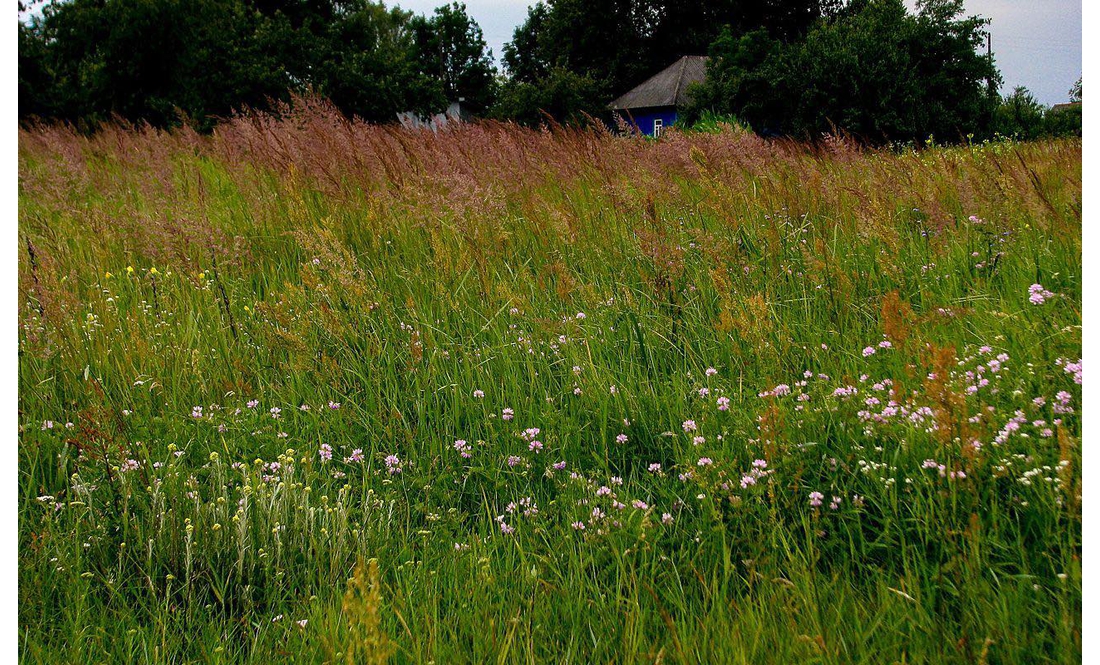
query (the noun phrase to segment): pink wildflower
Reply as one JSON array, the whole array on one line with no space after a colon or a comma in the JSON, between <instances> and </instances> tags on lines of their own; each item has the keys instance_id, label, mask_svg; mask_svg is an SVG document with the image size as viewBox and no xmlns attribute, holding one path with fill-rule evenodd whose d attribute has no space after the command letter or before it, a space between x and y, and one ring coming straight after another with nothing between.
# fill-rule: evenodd
<instances>
[{"instance_id":1,"label":"pink wildflower","mask_svg":"<svg viewBox=\"0 0 1100 665\"><path fill-rule=\"evenodd\" d=\"M384 459L389 474L394 475L402 473L401 461L397 455L391 454Z\"/></svg>"}]
</instances>

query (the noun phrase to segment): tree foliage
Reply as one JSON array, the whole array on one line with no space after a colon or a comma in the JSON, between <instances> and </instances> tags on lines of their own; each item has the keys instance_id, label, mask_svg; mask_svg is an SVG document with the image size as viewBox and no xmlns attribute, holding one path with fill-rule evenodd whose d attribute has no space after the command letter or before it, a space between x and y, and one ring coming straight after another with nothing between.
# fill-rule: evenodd
<instances>
[{"instance_id":1,"label":"tree foliage","mask_svg":"<svg viewBox=\"0 0 1100 665\"><path fill-rule=\"evenodd\" d=\"M1026 87L1017 86L1010 95L1005 96L996 110L994 115L993 128L995 132L1004 136L1022 139L1033 139L1038 137L1044 132L1044 108L1034 97Z\"/></svg>"},{"instance_id":2,"label":"tree foliage","mask_svg":"<svg viewBox=\"0 0 1100 665\"><path fill-rule=\"evenodd\" d=\"M462 4L452 1L424 17L374 0L58 0L45 5L38 16L19 24L19 117L59 119L91 127L114 116L164 127L186 119L201 130L242 107L272 108L296 94L313 93L327 98L343 113L376 122L393 121L399 112L436 113L458 98L479 114L535 125L550 119L568 123L605 115L608 102L684 55L710 53L706 82L693 88L694 101L681 115L688 122L705 116L735 118L761 133L810 138L838 129L873 142L955 140L999 134L1024 138L1054 134L1080 134L1080 108L1045 110L1022 88L1002 99L996 93L1001 80L993 60L982 52L987 19L965 15L962 0L917 0L913 10L899 0L539 0L502 50L507 77L498 76L481 30ZM1069 94L1080 102L1080 79Z\"/></svg>"},{"instance_id":3,"label":"tree foliage","mask_svg":"<svg viewBox=\"0 0 1100 665\"><path fill-rule=\"evenodd\" d=\"M810 137L840 129L874 142L921 140L933 137L954 141L984 130L998 101L994 91L1000 79L993 60L976 51L984 37L985 18L963 16L960 0L922 0L912 14L900 0L860 0L849 3L827 19L817 22L802 39L783 43L760 31L739 36L728 30L712 45L707 81L698 87L693 114L706 110L736 115L760 131Z\"/></svg>"},{"instance_id":4,"label":"tree foliage","mask_svg":"<svg viewBox=\"0 0 1100 665\"><path fill-rule=\"evenodd\" d=\"M530 126L542 124L549 120L569 124L579 124L591 117L598 117L608 98L607 86L590 75L576 73L563 67L553 66L534 83L512 79L502 86L501 94L493 115L499 119L512 120Z\"/></svg>"},{"instance_id":5,"label":"tree foliage","mask_svg":"<svg viewBox=\"0 0 1100 665\"><path fill-rule=\"evenodd\" d=\"M490 103L494 72L481 32L459 3L440 8L430 19L368 0L72 0L47 4L41 16L19 25L20 115L60 119L92 125L115 115L164 127L179 121L182 114L201 128L240 107L266 107L295 93L315 92L330 99L344 113L375 121L391 120L405 109L425 113L440 111L453 96L465 94L485 104Z\"/></svg>"},{"instance_id":6,"label":"tree foliage","mask_svg":"<svg viewBox=\"0 0 1100 665\"><path fill-rule=\"evenodd\" d=\"M551 113L556 119L602 113L609 98L623 93L684 55L703 54L726 26L736 34L759 28L779 41L800 38L820 17L833 14L840 8L836 0L768 0L750 3L739 0L546 0L531 7L526 21L514 31L513 40L504 47L503 61L511 77L502 96L507 105L519 98L534 102L539 96L548 98L557 111ZM605 91L604 97L598 100L589 93L597 88ZM569 84L579 85L582 89L566 91ZM552 88L558 92L550 98L547 91Z\"/></svg>"},{"instance_id":7,"label":"tree foliage","mask_svg":"<svg viewBox=\"0 0 1100 665\"><path fill-rule=\"evenodd\" d=\"M409 25L413 35L415 57L420 73L437 78L441 85L443 95L449 100L462 99L474 109L485 110L493 104L496 91L495 68L480 27L467 13L465 5L457 2L437 8L431 17L416 16Z\"/></svg>"},{"instance_id":8,"label":"tree foliage","mask_svg":"<svg viewBox=\"0 0 1100 665\"><path fill-rule=\"evenodd\" d=\"M1082 114L1080 106L1071 104L1048 108L1039 103L1025 86L1017 86L1012 93L1003 98L994 115L993 130L998 135L1018 140L1028 140L1056 136L1082 136ZM1071 102L1080 102L1081 84L1080 79L1069 92Z\"/></svg>"}]
</instances>

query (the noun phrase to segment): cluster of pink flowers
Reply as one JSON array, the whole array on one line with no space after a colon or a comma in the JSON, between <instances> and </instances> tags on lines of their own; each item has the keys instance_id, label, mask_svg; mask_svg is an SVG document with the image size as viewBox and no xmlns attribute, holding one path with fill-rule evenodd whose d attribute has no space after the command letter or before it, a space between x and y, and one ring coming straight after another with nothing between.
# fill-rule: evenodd
<instances>
[{"instance_id":1,"label":"cluster of pink flowers","mask_svg":"<svg viewBox=\"0 0 1100 665\"><path fill-rule=\"evenodd\" d=\"M774 472L775 471L767 469L768 463L765 459L757 459L752 462L751 469L741 477L740 483L741 489L746 489L757 484L758 480Z\"/></svg>"},{"instance_id":2,"label":"cluster of pink flowers","mask_svg":"<svg viewBox=\"0 0 1100 665\"><path fill-rule=\"evenodd\" d=\"M535 452L539 452L543 449L543 445L541 441L537 439L540 433L540 428L529 428L518 434L519 437L528 442L528 450Z\"/></svg>"},{"instance_id":3,"label":"cluster of pink flowers","mask_svg":"<svg viewBox=\"0 0 1100 665\"><path fill-rule=\"evenodd\" d=\"M994 445L1001 445L1008 441L1011 435L1019 430L1023 424L1027 422L1025 414L1021 411L1016 411L1013 417L1009 419L999 432L993 441Z\"/></svg>"},{"instance_id":4,"label":"cluster of pink flowers","mask_svg":"<svg viewBox=\"0 0 1100 665\"><path fill-rule=\"evenodd\" d=\"M511 502L506 506L505 511L508 514L516 514L520 512L526 517L532 517L539 514L539 510L537 505L534 501L532 497L525 497L516 502Z\"/></svg>"},{"instance_id":5,"label":"cluster of pink flowers","mask_svg":"<svg viewBox=\"0 0 1100 665\"><path fill-rule=\"evenodd\" d=\"M1069 405L1072 400L1072 395L1068 392L1063 390L1058 392L1055 396L1057 403L1052 405L1052 411L1057 414L1072 414L1075 410Z\"/></svg>"},{"instance_id":6,"label":"cluster of pink flowers","mask_svg":"<svg viewBox=\"0 0 1100 665\"><path fill-rule=\"evenodd\" d=\"M331 460L333 451L331 446L326 443L322 443L319 448L318 452L320 459L324 462Z\"/></svg>"},{"instance_id":7,"label":"cluster of pink flowers","mask_svg":"<svg viewBox=\"0 0 1100 665\"><path fill-rule=\"evenodd\" d=\"M967 477L965 472L961 470L956 470L948 471L946 465L939 463L935 460L931 459L926 459L922 464L922 468L929 469L936 469L940 477L946 477L951 480L964 479Z\"/></svg>"},{"instance_id":8,"label":"cluster of pink flowers","mask_svg":"<svg viewBox=\"0 0 1100 665\"><path fill-rule=\"evenodd\" d=\"M1078 385L1082 385L1082 381L1083 377L1082 360L1078 359L1076 362L1072 362L1067 359L1060 358L1056 361L1056 365L1061 366L1065 373L1073 375L1074 382Z\"/></svg>"},{"instance_id":9,"label":"cluster of pink flowers","mask_svg":"<svg viewBox=\"0 0 1100 665\"><path fill-rule=\"evenodd\" d=\"M1034 305L1041 305L1048 299L1054 297L1055 294L1046 289L1040 284L1035 283L1029 287L1029 301Z\"/></svg>"},{"instance_id":10,"label":"cluster of pink flowers","mask_svg":"<svg viewBox=\"0 0 1100 665\"><path fill-rule=\"evenodd\" d=\"M453 447L463 458L468 459L472 457L471 448L466 440L459 439L454 442Z\"/></svg>"},{"instance_id":11,"label":"cluster of pink flowers","mask_svg":"<svg viewBox=\"0 0 1100 665\"><path fill-rule=\"evenodd\" d=\"M386 457L384 461L388 472L390 475L394 475L402 473L402 462L398 456L394 454L391 454Z\"/></svg>"}]
</instances>

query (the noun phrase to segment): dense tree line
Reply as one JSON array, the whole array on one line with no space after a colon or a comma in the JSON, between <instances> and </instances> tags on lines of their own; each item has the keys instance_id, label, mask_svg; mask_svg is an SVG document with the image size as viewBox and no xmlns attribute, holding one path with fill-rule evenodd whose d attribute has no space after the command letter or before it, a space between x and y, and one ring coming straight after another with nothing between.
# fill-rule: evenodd
<instances>
[{"instance_id":1,"label":"dense tree line","mask_svg":"<svg viewBox=\"0 0 1100 665\"><path fill-rule=\"evenodd\" d=\"M686 54L709 54L708 75L683 116L688 123L705 115L731 117L761 133L813 137L839 129L872 142L981 139L996 134L1024 137L1080 132L1080 109L1047 113L1025 90L999 97L1000 77L993 58L983 50L987 20L965 14L962 0L918 0L913 12L900 0L546 0L533 5L502 53L505 73L497 73L480 29L462 4L452 3L425 17L371 0L57 0L19 27L19 116L62 119L91 126L114 115L164 126L187 119L201 128L242 107L264 108L295 93L312 92L326 97L347 114L378 122L393 121L399 112L435 113L459 97L478 114L526 123L608 120L607 102Z\"/></svg>"},{"instance_id":2,"label":"dense tree line","mask_svg":"<svg viewBox=\"0 0 1100 665\"><path fill-rule=\"evenodd\" d=\"M373 121L392 121L400 111L437 112L458 96L478 111L488 109L494 102L496 72L479 28L460 3L442 6L429 18L367 0L71 0L46 4L41 16L19 24L19 116L53 118L91 125L115 115L163 126L179 122L181 114L201 128L241 107L263 108L294 93L312 92L326 97L347 114Z\"/></svg>"},{"instance_id":3,"label":"dense tree line","mask_svg":"<svg viewBox=\"0 0 1100 665\"><path fill-rule=\"evenodd\" d=\"M1039 103L1025 86L1016 86L1012 93L1005 96L995 111L991 128L995 134L1009 138L1027 140L1053 136L1082 135L1082 110L1079 104L1082 99L1082 84L1080 78L1069 91L1070 102L1079 103L1061 108L1048 108Z\"/></svg>"},{"instance_id":4,"label":"dense tree line","mask_svg":"<svg viewBox=\"0 0 1100 665\"><path fill-rule=\"evenodd\" d=\"M733 114L756 129L795 136L815 136L838 128L871 141L943 139L956 140L985 131L999 100L996 90L1001 80L992 58L979 51L985 40L985 19L964 16L962 0L918 0L916 13L911 13L901 0L853 0L833 15L815 23L802 39L784 42L760 30L742 34L727 30L712 44L708 80L697 91L694 110Z\"/></svg>"},{"instance_id":5,"label":"dense tree line","mask_svg":"<svg viewBox=\"0 0 1100 665\"><path fill-rule=\"evenodd\" d=\"M511 78L502 86L499 115L528 122L538 121L544 109L562 121L584 114L602 115L609 100L631 88L684 55L705 54L724 28L738 35L757 28L781 41L802 37L816 21L839 10L841 0L602 0L546 0L531 7L526 21L516 29L512 42L504 46L503 60Z\"/></svg>"}]
</instances>

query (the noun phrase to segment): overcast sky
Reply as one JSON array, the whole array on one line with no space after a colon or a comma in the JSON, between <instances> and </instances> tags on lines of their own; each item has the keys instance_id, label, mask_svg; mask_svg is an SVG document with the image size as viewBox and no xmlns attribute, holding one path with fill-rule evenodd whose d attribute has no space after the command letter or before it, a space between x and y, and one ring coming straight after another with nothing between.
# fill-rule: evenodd
<instances>
[{"instance_id":1,"label":"overcast sky","mask_svg":"<svg viewBox=\"0 0 1100 665\"><path fill-rule=\"evenodd\" d=\"M1006 92L1019 84L1028 87L1041 103L1049 105L1067 100L1069 87L1081 76L1082 12L1081 0L965 0L966 12L992 18L991 30L995 59L1003 77ZM466 0L467 11L481 26L486 40L499 64L503 44L511 40L513 30L526 18L527 8L536 3L525 0ZM396 0L401 7L420 13L431 13L443 0ZM911 8L915 0L906 0Z\"/></svg>"}]
</instances>

